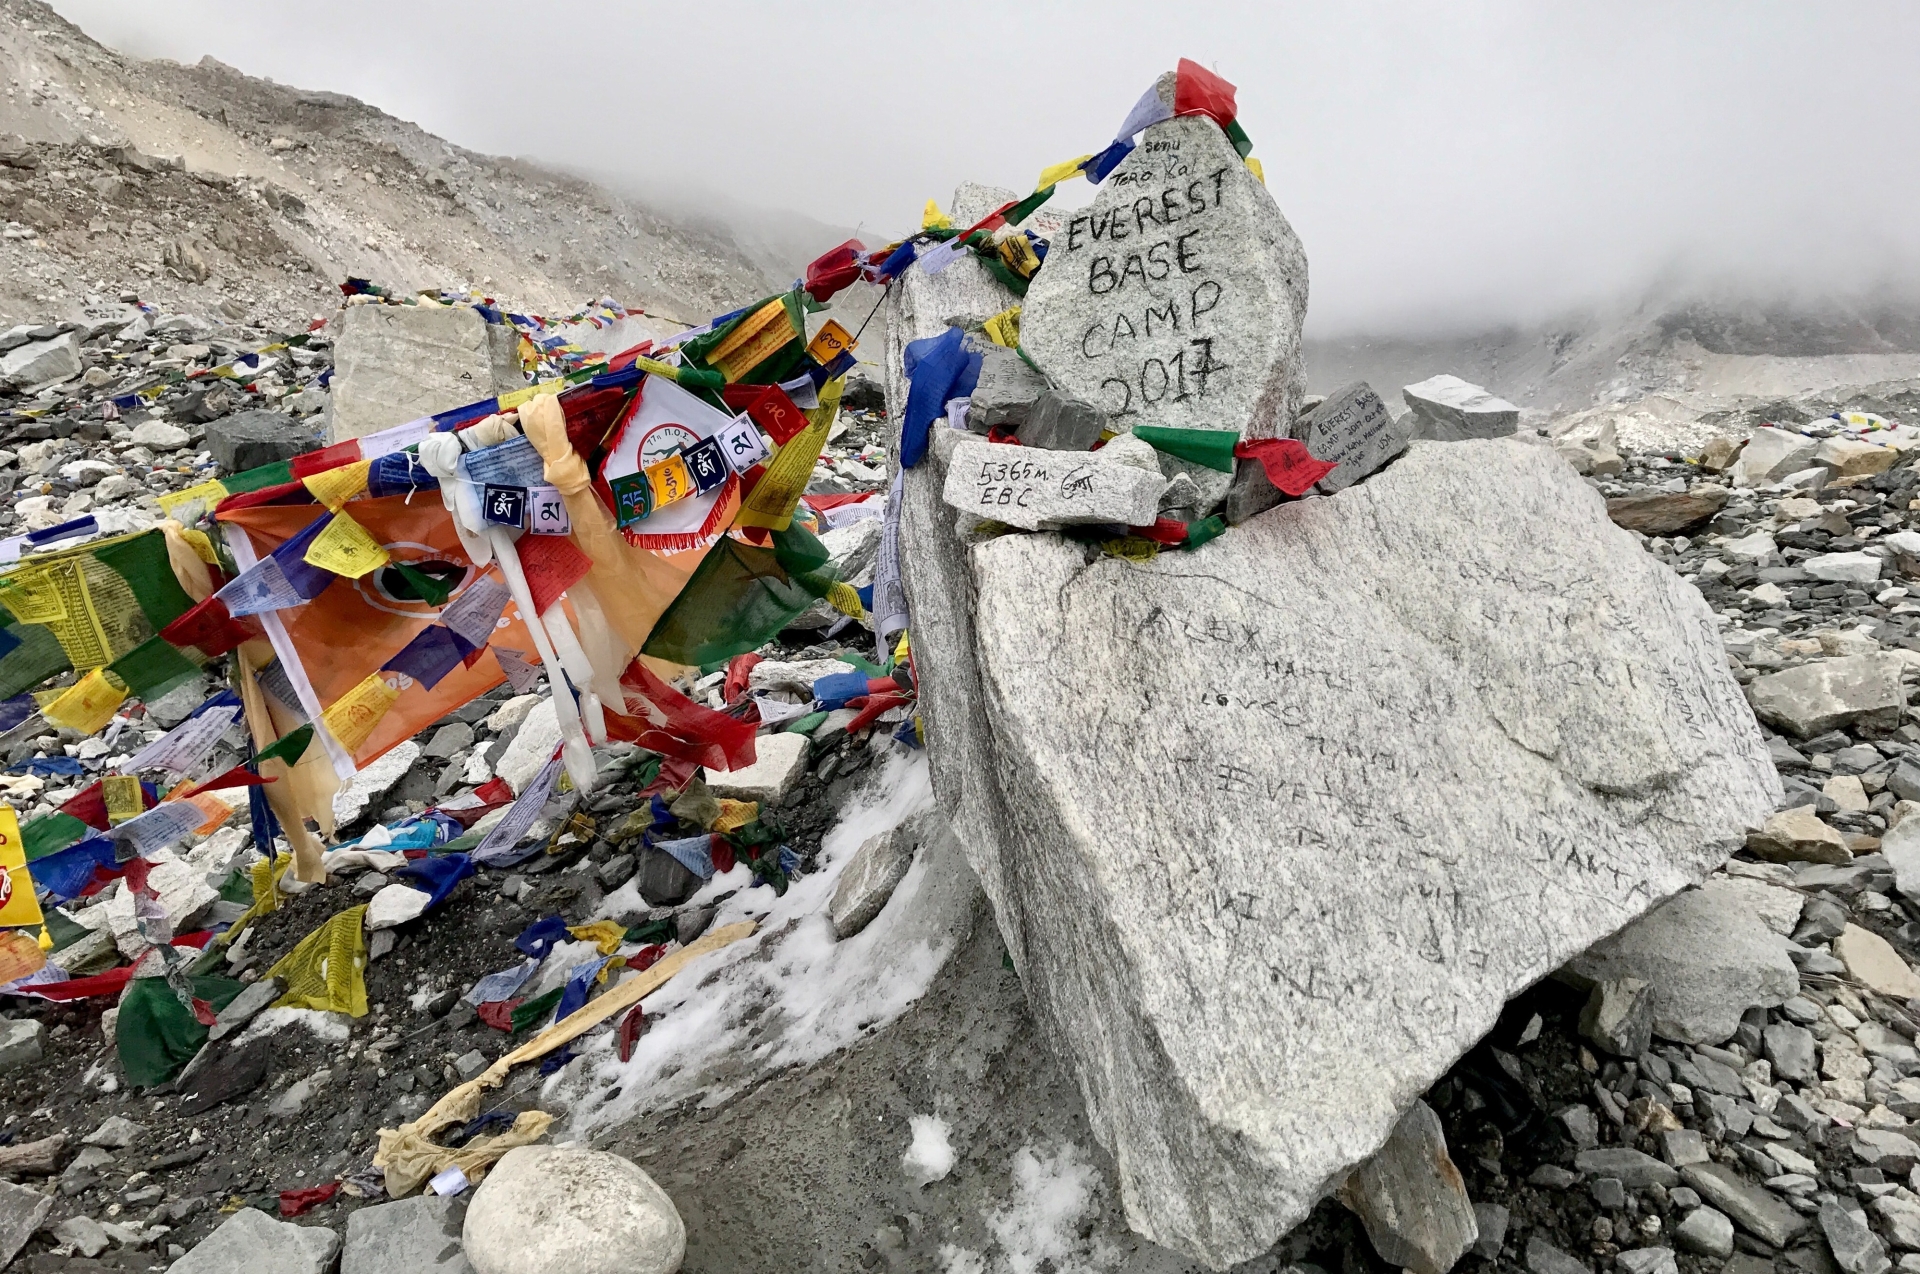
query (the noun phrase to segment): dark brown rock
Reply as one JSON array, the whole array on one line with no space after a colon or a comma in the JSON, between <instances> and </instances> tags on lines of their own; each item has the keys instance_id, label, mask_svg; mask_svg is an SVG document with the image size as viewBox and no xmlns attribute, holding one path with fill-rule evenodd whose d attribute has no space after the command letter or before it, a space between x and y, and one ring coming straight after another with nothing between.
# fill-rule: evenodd
<instances>
[{"instance_id":1,"label":"dark brown rock","mask_svg":"<svg viewBox=\"0 0 1920 1274\"><path fill-rule=\"evenodd\" d=\"M1607 501L1608 516L1616 525L1651 536L1680 533L1704 523L1718 513L1728 500L1729 492L1723 488L1704 486L1685 493L1663 492L1612 498Z\"/></svg>"}]
</instances>

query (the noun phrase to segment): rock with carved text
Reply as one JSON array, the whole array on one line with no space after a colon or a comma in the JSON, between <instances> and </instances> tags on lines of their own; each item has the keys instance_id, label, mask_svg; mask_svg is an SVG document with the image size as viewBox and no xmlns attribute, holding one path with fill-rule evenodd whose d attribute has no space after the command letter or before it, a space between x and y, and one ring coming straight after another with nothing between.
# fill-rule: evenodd
<instances>
[{"instance_id":1,"label":"rock with carved text","mask_svg":"<svg viewBox=\"0 0 1920 1274\"><path fill-rule=\"evenodd\" d=\"M1549 452L1506 439L1414 444L1396 463L1339 494L1271 509L1197 550L1140 562L1088 555L1080 544L1046 533L963 541L941 496L947 447L907 477L901 532L935 791L985 888L1037 1019L1075 1075L1097 1135L1113 1155L1129 1220L1140 1233L1218 1268L1263 1252L1388 1137L1403 1112L1493 1024L1507 999L1718 865L1778 801L1780 784L1699 594L1608 521L1603 500Z\"/></svg>"},{"instance_id":2,"label":"rock with carved text","mask_svg":"<svg viewBox=\"0 0 1920 1274\"><path fill-rule=\"evenodd\" d=\"M1147 128L1135 150L1109 175L1090 207L1067 215L1024 301L1021 323L1021 347L1065 390L1107 412L1114 428L1148 425L1235 430L1250 438L1288 437L1303 394L1299 339L1307 308L1307 262L1301 243L1265 186L1247 168L1219 128L1206 117L1186 115Z\"/></svg>"}]
</instances>

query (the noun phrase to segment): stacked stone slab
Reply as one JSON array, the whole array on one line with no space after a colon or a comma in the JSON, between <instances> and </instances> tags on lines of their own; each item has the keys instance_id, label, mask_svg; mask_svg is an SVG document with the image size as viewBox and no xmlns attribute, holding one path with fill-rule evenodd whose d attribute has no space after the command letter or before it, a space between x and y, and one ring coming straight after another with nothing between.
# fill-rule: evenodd
<instances>
[{"instance_id":1,"label":"stacked stone slab","mask_svg":"<svg viewBox=\"0 0 1920 1274\"><path fill-rule=\"evenodd\" d=\"M1144 1235L1218 1268L1263 1252L1382 1144L1415 1099L1494 1023L1506 999L1717 866L1778 802L1780 784L1699 595L1607 520L1602 499L1547 450L1501 440L1416 444L1364 484L1264 513L1200 549L1138 562L1095 556L1049 533L962 541L943 496L945 447L906 476L902 536L935 791L988 895L1038 1021L1075 1074L1098 1137L1113 1155L1130 1223Z\"/></svg>"},{"instance_id":2,"label":"stacked stone slab","mask_svg":"<svg viewBox=\"0 0 1920 1274\"><path fill-rule=\"evenodd\" d=\"M526 383L517 354L518 333L506 324L490 324L472 307L358 305L346 307L339 319L331 397L330 434L333 442L355 438L521 388Z\"/></svg>"}]
</instances>

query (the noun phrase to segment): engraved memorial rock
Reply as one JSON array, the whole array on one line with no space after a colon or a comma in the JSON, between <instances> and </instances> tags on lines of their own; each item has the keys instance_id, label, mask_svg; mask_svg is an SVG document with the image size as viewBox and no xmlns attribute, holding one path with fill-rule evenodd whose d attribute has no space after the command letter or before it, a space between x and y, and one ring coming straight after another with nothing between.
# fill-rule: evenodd
<instances>
[{"instance_id":1,"label":"engraved memorial rock","mask_svg":"<svg viewBox=\"0 0 1920 1274\"><path fill-rule=\"evenodd\" d=\"M1135 150L1110 174L1090 208L1065 216L1024 303L1021 344L1059 386L1107 412L1115 429L1141 424L1235 430L1250 438L1285 437L1302 394L1299 337L1307 306L1307 263L1300 242L1264 185L1247 169L1218 126L1205 117L1182 116L1148 127Z\"/></svg>"},{"instance_id":2,"label":"engraved memorial rock","mask_svg":"<svg viewBox=\"0 0 1920 1274\"><path fill-rule=\"evenodd\" d=\"M1336 494L1274 508L1196 550L1139 562L1093 555L1061 535L1006 535L967 545L943 496L945 448L906 476L901 529L934 790L988 896L1040 1027L1075 1077L1097 1136L1112 1154L1131 1226L1217 1269L1262 1253L1383 1143L1419 1096L1493 1026L1507 999L1715 868L1775 806L1781 785L1700 594L1609 522L1601 497L1549 451L1506 439L1414 444L1391 466Z\"/></svg>"},{"instance_id":3,"label":"engraved memorial rock","mask_svg":"<svg viewBox=\"0 0 1920 1274\"><path fill-rule=\"evenodd\" d=\"M1293 434L1304 442L1315 458L1339 464L1316 488L1325 495L1337 492L1370 475L1406 449L1414 421L1410 413L1396 422L1382 400L1364 382L1356 382L1337 391L1298 421Z\"/></svg>"},{"instance_id":4,"label":"engraved memorial rock","mask_svg":"<svg viewBox=\"0 0 1920 1274\"><path fill-rule=\"evenodd\" d=\"M1053 452L1030 447L1012 447L980 441L963 441L954 447L943 494L946 503L963 512L1026 529L1082 524L1144 525L1153 523L1159 499L1167 484L1159 474L1123 463L1114 463L1085 452Z\"/></svg>"}]
</instances>

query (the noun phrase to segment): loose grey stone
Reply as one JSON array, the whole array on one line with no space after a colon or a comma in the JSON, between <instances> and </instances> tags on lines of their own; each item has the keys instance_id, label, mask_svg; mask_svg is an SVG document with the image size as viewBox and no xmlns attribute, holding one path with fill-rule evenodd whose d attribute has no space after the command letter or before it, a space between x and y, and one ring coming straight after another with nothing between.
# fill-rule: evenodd
<instances>
[{"instance_id":1,"label":"loose grey stone","mask_svg":"<svg viewBox=\"0 0 1920 1274\"><path fill-rule=\"evenodd\" d=\"M1616 1268L1627 1274L1677 1274L1677 1264L1673 1250L1665 1247L1651 1247L1620 1252L1615 1258Z\"/></svg>"},{"instance_id":2,"label":"loose grey stone","mask_svg":"<svg viewBox=\"0 0 1920 1274\"><path fill-rule=\"evenodd\" d=\"M1267 477L1264 467L1254 459L1237 460L1227 496L1224 515L1230 525L1238 526L1250 518L1277 506L1287 498Z\"/></svg>"},{"instance_id":3,"label":"loose grey stone","mask_svg":"<svg viewBox=\"0 0 1920 1274\"><path fill-rule=\"evenodd\" d=\"M1707 1202L1727 1215L1737 1226L1775 1248L1783 1247L1807 1227L1809 1221L1770 1192L1745 1180L1733 1169L1723 1163L1692 1164L1681 1170L1684 1180Z\"/></svg>"},{"instance_id":4,"label":"loose grey stone","mask_svg":"<svg viewBox=\"0 0 1920 1274\"><path fill-rule=\"evenodd\" d=\"M1913 900L1920 900L1920 819L1907 819L1887 831L1882 837L1881 850L1893 869L1896 889L1904 896ZM1911 763L1902 758L1901 766L1912 768ZM1913 777L1920 782L1920 772Z\"/></svg>"},{"instance_id":5,"label":"loose grey stone","mask_svg":"<svg viewBox=\"0 0 1920 1274\"><path fill-rule=\"evenodd\" d=\"M1920 1159L1920 1146L1893 1129L1871 1128L1856 1128L1849 1143L1856 1157L1862 1161L1886 1171L1902 1174L1909 1172Z\"/></svg>"},{"instance_id":6,"label":"loose grey stone","mask_svg":"<svg viewBox=\"0 0 1920 1274\"><path fill-rule=\"evenodd\" d=\"M1650 984L1636 976L1596 982L1583 1009L1579 1024L1580 1034L1605 1052L1622 1057L1636 1057L1649 1048L1653 1027L1655 994Z\"/></svg>"},{"instance_id":7,"label":"loose grey stone","mask_svg":"<svg viewBox=\"0 0 1920 1274\"><path fill-rule=\"evenodd\" d=\"M66 333L47 340L24 344L0 356L0 387L11 389L26 389L53 381L79 375L83 369L79 342L74 333Z\"/></svg>"},{"instance_id":8,"label":"loose grey stone","mask_svg":"<svg viewBox=\"0 0 1920 1274\"><path fill-rule=\"evenodd\" d=\"M1240 431L1247 438L1286 437L1302 395L1299 338L1307 307L1307 263L1300 242L1265 186L1250 173L1215 123L1190 115L1155 124L1105 181L1091 206L1067 216L1023 302L1021 344L1059 387L1105 410L1117 429L1142 424Z\"/></svg>"},{"instance_id":9,"label":"loose grey stone","mask_svg":"<svg viewBox=\"0 0 1920 1274\"><path fill-rule=\"evenodd\" d=\"M1577 1149L1588 1149L1598 1145L1599 1137L1598 1117L1591 1107L1575 1105L1563 1109L1555 1114Z\"/></svg>"},{"instance_id":10,"label":"loose grey stone","mask_svg":"<svg viewBox=\"0 0 1920 1274\"><path fill-rule=\"evenodd\" d=\"M1838 728L1893 729L1899 725L1908 700L1901 683L1902 658L1890 653L1873 653L1823 660L1755 678L1746 689L1755 714L1766 723L1804 739Z\"/></svg>"},{"instance_id":11,"label":"loose grey stone","mask_svg":"<svg viewBox=\"0 0 1920 1274\"><path fill-rule=\"evenodd\" d=\"M1046 380L1013 350L994 344L984 350L979 378L971 395L967 418L968 429L984 435L996 427L1017 430L1026 423L1035 400L1048 389Z\"/></svg>"},{"instance_id":12,"label":"loose grey stone","mask_svg":"<svg viewBox=\"0 0 1920 1274\"><path fill-rule=\"evenodd\" d=\"M683 1259L687 1231L671 1199L641 1168L617 1155L589 1150L528 1145L510 1150L484 1179L468 1208L464 1229L465 1253L477 1274L673 1274Z\"/></svg>"},{"instance_id":13,"label":"loose grey stone","mask_svg":"<svg viewBox=\"0 0 1920 1274\"><path fill-rule=\"evenodd\" d=\"M1402 388L1402 395L1413 417L1412 436L1423 439L1448 442L1474 438L1492 438L1512 434L1518 425L1519 408L1481 388L1450 374L1442 374Z\"/></svg>"},{"instance_id":14,"label":"loose grey stone","mask_svg":"<svg viewBox=\"0 0 1920 1274\"><path fill-rule=\"evenodd\" d=\"M348 306L336 323L330 433L333 443L355 438L520 388L526 383L517 355L517 330L505 324L490 324L473 308L374 305Z\"/></svg>"},{"instance_id":15,"label":"loose grey stone","mask_svg":"<svg viewBox=\"0 0 1920 1274\"><path fill-rule=\"evenodd\" d=\"M1591 1274L1591 1269L1587 1264L1551 1244L1536 1233L1529 1238L1525 1251L1525 1262L1530 1274Z\"/></svg>"},{"instance_id":16,"label":"loose grey stone","mask_svg":"<svg viewBox=\"0 0 1920 1274\"><path fill-rule=\"evenodd\" d=\"M1082 524L1150 525L1155 520L1160 495L1167 484L1163 478L1126 464L1105 463L1078 452L1052 452L968 440L955 448L942 495L948 505L965 513L1025 529Z\"/></svg>"},{"instance_id":17,"label":"loose grey stone","mask_svg":"<svg viewBox=\"0 0 1920 1274\"><path fill-rule=\"evenodd\" d=\"M1884 1274L1892 1266L1884 1244L1870 1229L1863 1213L1845 1208L1837 1201L1829 1199L1819 1209L1818 1220L1835 1261L1846 1274Z\"/></svg>"},{"instance_id":18,"label":"loose grey stone","mask_svg":"<svg viewBox=\"0 0 1920 1274\"><path fill-rule=\"evenodd\" d=\"M210 1039L217 1040L245 1025L269 1006L285 992L286 982L279 978L264 978L248 985L216 1015L215 1025L209 1033Z\"/></svg>"},{"instance_id":19,"label":"loose grey stone","mask_svg":"<svg viewBox=\"0 0 1920 1274\"><path fill-rule=\"evenodd\" d=\"M46 1032L45 1025L36 1019L0 1020L0 1073L5 1073L40 1061L43 1055Z\"/></svg>"},{"instance_id":20,"label":"loose grey stone","mask_svg":"<svg viewBox=\"0 0 1920 1274\"><path fill-rule=\"evenodd\" d=\"M1797 1084L1809 1084L1818 1080L1814 1036L1806 1028L1786 1022L1771 1023L1763 1033L1764 1055L1772 1065L1774 1074Z\"/></svg>"},{"instance_id":21,"label":"loose grey stone","mask_svg":"<svg viewBox=\"0 0 1920 1274\"><path fill-rule=\"evenodd\" d=\"M1710 1156L1701 1134L1697 1131L1689 1129L1662 1132L1662 1153L1667 1163L1676 1168L1681 1168L1693 1164L1710 1162Z\"/></svg>"},{"instance_id":22,"label":"loose grey stone","mask_svg":"<svg viewBox=\"0 0 1920 1274\"><path fill-rule=\"evenodd\" d=\"M1473 1206L1478 1237L1471 1250L1475 1255L1488 1259L1499 1256L1510 1222L1510 1211L1505 1206L1490 1202L1476 1202Z\"/></svg>"},{"instance_id":23,"label":"loose grey stone","mask_svg":"<svg viewBox=\"0 0 1920 1274\"><path fill-rule=\"evenodd\" d=\"M732 771L702 770L704 781L713 797L758 802L765 811L778 804L792 786L804 775L811 744L806 736L792 733L761 735L756 741L756 760L752 765Z\"/></svg>"},{"instance_id":24,"label":"loose grey stone","mask_svg":"<svg viewBox=\"0 0 1920 1274\"><path fill-rule=\"evenodd\" d=\"M54 1202L54 1196L23 1186L0 1181L0 1268L4 1268L44 1221Z\"/></svg>"},{"instance_id":25,"label":"loose grey stone","mask_svg":"<svg viewBox=\"0 0 1920 1274\"><path fill-rule=\"evenodd\" d=\"M421 755L425 757L446 760L472 745L475 733L470 724L454 721L439 727L422 750Z\"/></svg>"},{"instance_id":26,"label":"loose grey stone","mask_svg":"<svg viewBox=\"0 0 1920 1274\"><path fill-rule=\"evenodd\" d=\"M1025 423L1018 431L1018 439L1024 446L1061 451L1087 451L1100 438L1109 423L1106 414L1094 405L1049 388L1033 401Z\"/></svg>"},{"instance_id":27,"label":"loose grey stone","mask_svg":"<svg viewBox=\"0 0 1920 1274\"><path fill-rule=\"evenodd\" d=\"M1589 1191L1597 1207L1604 1209L1615 1209L1624 1208L1626 1201L1626 1191L1623 1183L1616 1177L1600 1177L1589 1182Z\"/></svg>"},{"instance_id":28,"label":"loose grey stone","mask_svg":"<svg viewBox=\"0 0 1920 1274\"><path fill-rule=\"evenodd\" d=\"M1920 1250L1920 1205L1890 1192L1873 1201L1871 1208L1880 1220L1887 1238L1895 1247L1908 1251ZM1912 1258L1908 1257L1901 1260L1904 1267Z\"/></svg>"},{"instance_id":29,"label":"loose grey stone","mask_svg":"<svg viewBox=\"0 0 1920 1274\"><path fill-rule=\"evenodd\" d=\"M1734 1241L1734 1228L1730 1219L1716 1209L1702 1206L1694 1208L1673 1231L1674 1241L1684 1250L1711 1257L1724 1258L1732 1253Z\"/></svg>"},{"instance_id":30,"label":"loose grey stone","mask_svg":"<svg viewBox=\"0 0 1920 1274\"><path fill-rule=\"evenodd\" d=\"M1449 1156L1438 1117L1424 1101L1416 1101L1398 1124L1386 1143L1368 1162L1349 1176L1338 1192L1340 1201L1359 1216L1375 1251L1385 1263L1423 1274L1446 1274L1478 1237L1476 1217L1462 1178Z\"/></svg>"},{"instance_id":31,"label":"loose grey stone","mask_svg":"<svg viewBox=\"0 0 1920 1274\"><path fill-rule=\"evenodd\" d=\"M64 1219L53 1228L53 1233L60 1243L74 1247L79 1255L88 1258L96 1257L110 1246L111 1240L100 1224L91 1217L81 1214Z\"/></svg>"},{"instance_id":32,"label":"loose grey stone","mask_svg":"<svg viewBox=\"0 0 1920 1274\"><path fill-rule=\"evenodd\" d=\"M234 472L281 462L321 445L324 440L316 436L314 429L281 412L255 409L216 418L207 424L205 446L225 471Z\"/></svg>"},{"instance_id":33,"label":"loose grey stone","mask_svg":"<svg viewBox=\"0 0 1920 1274\"><path fill-rule=\"evenodd\" d=\"M1668 1190L1668 1198L1672 1207L1685 1211L1700 1207L1701 1203L1699 1195L1689 1187L1681 1186Z\"/></svg>"},{"instance_id":34,"label":"loose grey stone","mask_svg":"<svg viewBox=\"0 0 1920 1274\"><path fill-rule=\"evenodd\" d=\"M107 1118L92 1132L82 1139L83 1145L114 1149L126 1148L145 1136L146 1128L122 1116L114 1115Z\"/></svg>"},{"instance_id":35,"label":"loose grey stone","mask_svg":"<svg viewBox=\"0 0 1920 1274\"><path fill-rule=\"evenodd\" d=\"M168 1274L329 1274L340 1247L339 1236L324 1226L277 1221L255 1208L241 1208L205 1239L169 1267Z\"/></svg>"},{"instance_id":36,"label":"loose grey stone","mask_svg":"<svg viewBox=\"0 0 1920 1274\"><path fill-rule=\"evenodd\" d=\"M836 940L843 940L862 930L880 913L911 866L917 843L917 827L910 823L871 837L860 845L839 876L833 896L829 903L828 914Z\"/></svg>"},{"instance_id":37,"label":"loose grey stone","mask_svg":"<svg viewBox=\"0 0 1920 1274\"><path fill-rule=\"evenodd\" d=\"M339 1274L470 1274L472 1269L462 1249L462 1230L466 1208L464 1200L427 1194L357 1210L348 1217Z\"/></svg>"},{"instance_id":38,"label":"loose grey stone","mask_svg":"<svg viewBox=\"0 0 1920 1274\"><path fill-rule=\"evenodd\" d=\"M1261 1253L1308 1212L1324 1180L1352 1167L1383 1143L1404 1108L1489 1029L1508 997L1717 865L1778 800L1778 781L1700 596L1606 519L1602 498L1546 450L1504 440L1414 445L1397 464L1333 496L1290 504L1194 551L1139 563L1096 558L1052 535L1004 536L962 547L936 459L907 472L901 533L935 792L985 889L1041 1027L1070 1065L1147 1238L1220 1266ZM1288 1059L1329 1055L1346 1059L1278 1092L1261 1077ZM1605 684L1542 669L1544 647L1565 667L1609 667ZM1120 729L1119 702L1154 713L1155 730ZM1214 881L1284 880L1283 888L1218 892ZM1424 1005L1415 1041L1395 1003ZM1330 849L1365 845L1365 871ZM1117 933L1154 936L1146 946L1112 944Z\"/></svg>"},{"instance_id":39,"label":"loose grey stone","mask_svg":"<svg viewBox=\"0 0 1920 1274\"><path fill-rule=\"evenodd\" d=\"M1638 1190L1653 1185L1669 1188L1679 1183L1679 1173L1674 1167L1639 1151L1623 1147L1602 1147L1580 1151L1575 1157L1575 1170L1590 1176L1602 1176L1618 1178L1626 1188Z\"/></svg>"},{"instance_id":40,"label":"loose grey stone","mask_svg":"<svg viewBox=\"0 0 1920 1274\"><path fill-rule=\"evenodd\" d=\"M1799 992L1799 974L1786 953L1787 941L1769 929L1753 910L1751 898L1729 881L1715 879L1668 902L1571 961L1568 971L1589 982L1635 976L1651 984L1654 992L1653 1030L1665 1038L1692 1043L1716 1043L1732 1037L1743 1014L1754 1005L1771 1007Z\"/></svg>"},{"instance_id":41,"label":"loose grey stone","mask_svg":"<svg viewBox=\"0 0 1920 1274\"><path fill-rule=\"evenodd\" d=\"M292 1084L269 1103L267 1113L272 1117L282 1119L291 1118L300 1114L315 1094L330 1081L330 1071L323 1069Z\"/></svg>"},{"instance_id":42,"label":"loose grey stone","mask_svg":"<svg viewBox=\"0 0 1920 1274\"><path fill-rule=\"evenodd\" d=\"M463 1080L470 1080L484 1072L489 1064L487 1058L477 1049L473 1049L456 1059L454 1063L455 1070Z\"/></svg>"},{"instance_id":43,"label":"loose grey stone","mask_svg":"<svg viewBox=\"0 0 1920 1274\"><path fill-rule=\"evenodd\" d=\"M1305 442L1310 453L1318 460L1335 462L1339 466L1318 483L1316 490L1328 495L1368 477L1406 449L1416 419L1410 412L1396 421L1380 397L1362 381L1341 388L1294 424L1293 436Z\"/></svg>"},{"instance_id":44,"label":"loose grey stone","mask_svg":"<svg viewBox=\"0 0 1920 1274\"><path fill-rule=\"evenodd\" d=\"M1530 1184L1556 1190L1564 1190L1581 1181L1580 1175L1558 1165L1544 1164L1536 1168L1527 1179Z\"/></svg>"}]
</instances>

